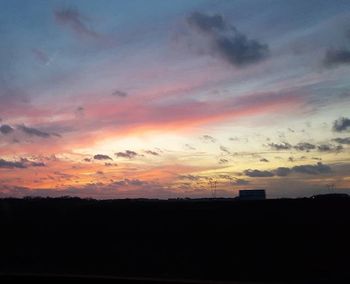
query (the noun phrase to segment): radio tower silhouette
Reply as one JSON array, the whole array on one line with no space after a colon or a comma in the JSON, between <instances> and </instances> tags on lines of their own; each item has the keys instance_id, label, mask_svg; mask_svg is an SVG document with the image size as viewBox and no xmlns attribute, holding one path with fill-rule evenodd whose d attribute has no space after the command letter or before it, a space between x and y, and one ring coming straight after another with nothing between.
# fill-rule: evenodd
<instances>
[{"instance_id":1,"label":"radio tower silhouette","mask_svg":"<svg viewBox=\"0 0 350 284\"><path fill-rule=\"evenodd\" d=\"M216 193L217 195L216 189L217 185L217 181L215 180L210 179L209 182L209 184L211 188L212 198L216 198Z\"/></svg>"},{"instance_id":2,"label":"radio tower silhouette","mask_svg":"<svg viewBox=\"0 0 350 284\"><path fill-rule=\"evenodd\" d=\"M334 193L336 188L334 183L332 184L327 184L326 186L328 190L330 193Z\"/></svg>"}]
</instances>

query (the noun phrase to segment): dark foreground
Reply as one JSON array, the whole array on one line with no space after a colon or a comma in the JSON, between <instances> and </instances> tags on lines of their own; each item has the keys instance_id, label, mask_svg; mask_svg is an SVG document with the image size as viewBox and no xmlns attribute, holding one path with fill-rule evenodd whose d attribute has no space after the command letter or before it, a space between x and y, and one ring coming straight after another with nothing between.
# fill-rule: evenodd
<instances>
[{"instance_id":1,"label":"dark foreground","mask_svg":"<svg viewBox=\"0 0 350 284\"><path fill-rule=\"evenodd\" d=\"M133 283L140 278L163 279L212 280L219 281L253 281L287 283L336 283L350 281L350 199L330 200L313 200L309 199L254 201L247 202L230 200L164 201L131 200L113 201L100 201L63 198L65 199L0 199L0 238L1 242L0 265L0 279L19 277L24 274L31 274L24 279L48 275L73 275L102 277L115 283L124 283L116 277L132 277L126 283ZM150 279L149 283L159 283Z\"/></svg>"}]
</instances>

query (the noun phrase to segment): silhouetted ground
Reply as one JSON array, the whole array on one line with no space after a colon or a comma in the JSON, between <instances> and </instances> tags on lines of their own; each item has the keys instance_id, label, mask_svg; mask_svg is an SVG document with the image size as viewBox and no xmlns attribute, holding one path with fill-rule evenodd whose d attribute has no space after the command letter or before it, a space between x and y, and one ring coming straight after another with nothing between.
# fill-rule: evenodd
<instances>
[{"instance_id":1,"label":"silhouetted ground","mask_svg":"<svg viewBox=\"0 0 350 284\"><path fill-rule=\"evenodd\" d=\"M256 201L240 201L228 199L216 200L122 200L106 201L84 200L72 198L60 199L0 199L1 250L0 255L0 273L7 274L29 273L48 274L145 277L173 279L233 280L290 282L315 283L322 281L336 282L350 280L349 262L350 258L350 199L295 199Z\"/></svg>"}]
</instances>

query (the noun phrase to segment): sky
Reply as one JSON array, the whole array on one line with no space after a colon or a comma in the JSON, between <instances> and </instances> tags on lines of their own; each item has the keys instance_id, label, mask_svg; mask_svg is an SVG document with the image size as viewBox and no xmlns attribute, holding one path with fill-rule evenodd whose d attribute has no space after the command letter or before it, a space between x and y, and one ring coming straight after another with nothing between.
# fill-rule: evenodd
<instances>
[{"instance_id":1,"label":"sky","mask_svg":"<svg viewBox=\"0 0 350 284\"><path fill-rule=\"evenodd\" d=\"M350 193L350 0L294 0L83 0L79 1L45 0L0 0L0 197L47 196L73 196L103 199L116 198L170 198L235 197L241 189L265 188L269 198L302 197L331 192Z\"/></svg>"}]
</instances>

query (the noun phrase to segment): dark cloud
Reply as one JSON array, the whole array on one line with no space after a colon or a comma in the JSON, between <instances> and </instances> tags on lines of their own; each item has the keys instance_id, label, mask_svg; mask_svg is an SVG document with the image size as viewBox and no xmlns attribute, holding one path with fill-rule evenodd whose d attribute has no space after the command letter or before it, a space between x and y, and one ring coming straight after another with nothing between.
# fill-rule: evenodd
<instances>
[{"instance_id":1,"label":"dark cloud","mask_svg":"<svg viewBox=\"0 0 350 284\"><path fill-rule=\"evenodd\" d=\"M43 138L48 138L52 136L60 136L57 134L52 134L36 129L37 128L28 127L24 125L19 125L18 128L20 130L26 134L30 136L35 136Z\"/></svg>"},{"instance_id":2,"label":"dark cloud","mask_svg":"<svg viewBox=\"0 0 350 284\"><path fill-rule=\"evenodd\" d=\"M14 131L14 129L9 125L3 124L5 125L1 125L0 128L0 133L4 134L8 134Z\"/></svg>"},{"instance_id":3,"label":"dark cloud","mask_svg":"<svg viewBox=\"0 0 350 284\"><path fill-rule=\"evenodd\" d=\"M329 68L331 67L335 67L339 65L346 64L350 64L350 50L346 49L328 49L325 55L323 62L324 66Z\"/></svg>"},{"instance_id":4,"label":"dark cloud","mask_svg":"<svg viewBox=\"0 0 350 284\"><path fill-rule=\"evenodd\" d=\"M123 97L127 97L128 95L126 92L118 90L116 90L111 94L114 96Z\"/></svg>"},{"instance_id":5,"label":"dark cloud","mask_svg":"<svg viewBox=\"0 0 350 284\"><path fill-rule=\"evenodd\" d=\"M340 144L345 144L350 145L350 137L345 137L347 138L336 138L332 140Z\"/></svg>"},{"instance_id":6,"label":"dark cloud","mask_svg":"<svg viewBox=\"0 0 350 284\"><path fill-rule=\"evenodd\" d=\"M202 141L206 143L207 142L215 143L216 141L217 140L213 137L209 135L205 135L201 136Z\"/></svg>"},{"instance_id":7,"label":"dark cloud","mask_svg":"<svg viewBox=\"0 0 350 284\"><path fill-rule=\"evenodd\" d=\"M118 157L119 157L131 159L136 157L137 156L139 155L135 152L130 150L126 150L125 152L119 152L114 154Z\"/></svg>"},{"instance_id":8,"label":"dark cloud","mask_svg":"<svg viewBox=\"0 0 350 284\"><path fill-rule=\"evenodd\" d=\"M337 146L330 144L322 144L317 147L318 149L318 151L323 152L338 152L342 150L343 150L343 146L341 145L337 145Z\"/></svg>"},{"instance_id":9,"label":"dark cloud","mask_svg":"<svg viewBox=\"0 0 350 284\"><path fill-rule=\"evenodd\" d=\"M229 148L223 147L225 146L220 146L220 150L228 154L232 154L231 153L228 149Z\"/></svg>"},{"instance_id":10,"label":"dark cloud","mask_svg":"<svg viewBox=\"0 0 350 284\"><path fill-rule=\"evenodd\" d=\"M261 162L269 162L269 160L265 158L261 158L260 161Z\"/></svg>"},{"instance_id":11,"label":"dark cloud","mask_svg":"<svg viewBox=\"0 0 350 284\"><path fill-rule=\"evenodd\" d=\"M315 175L327 173L331 172L331 170L330 166L323 164L319 162L315 165L310 165L310 164L295 166L291 168L285 167L279 167L273 170L269 171L252 170L250 169L244 171L244 175L251 177L272 177L276 175L277 176L282 177L287 176L293 172L298 173L304 174Z\"/></svg>"},{"instance_id":12,"label":"dark cloud","mask_svg":"<svg viewBox=\"0 0 350 284\"><path fill-rule=\"evenodd\" d=\"M232 141L239 141L248 142L248 138L233 137L230 137L229 140Z\"/></svg>"},{"instance_id":13,"label":"dark cloud","mask_svg":"<svg viewBox=\"0 0 350 284\"><path fill-rule=\"evenodd\" d=\"M94 159L97 160L112 160L112 158L107 155L100 154L96 154L95 156L94 154Z\"/></svg>"},{"instance_id":14,"label":"dark cloud","mask_svg":"<svg viewBox=\"0 0 350 284\"><path fill-rule=\"evenodd\" d=\"M207 37L210 43L214 55L218 55L232 65L240 67L258 62L267 57L269 53L268 45L260 43L259 41L247 38L247 36L240 32L234 27L227 23L221 15L208 15L194 11L187 19L188 25L194 30Z\"/></svg>"},{"instance_id":15,"label":"dark cloud","mask_svg":"<svg viewBox=\"0 0 350 284\"><path fill-rule=\"evenodd\" d=\"M118 166L118 164L114 163L106 162L104 165L107 167Z\"/></svg>"},{"instance_id":16,"label":"dark cloud","mask_svg":"<svg viewBox=\"0 0 350 284\"><path fill-rule=\"evenodd\" d=\"M81 15L81 14L77 9L71 8L67 8L63 9L55 10L54 14L56 21L60 24L66 26L79 36L81 36L93 38L98 38L99 34L94 31L88 27L89 26L85 23L87 20L87 18Z\"/></svg>"},{"instance_id":17,"label":"dark cloud","mask_svg":"<svg viewBox=\"0 0 350 284\"><path fill-rule=\"evenodd\" d=\"M278 167L275 171L276 175L279 176L286 176L290 174L292 172L290 168L284 167Z\"/></svg>"},{"instance_id":18,"label":"dark cloud","mask_svg":"<svg viewBox=\"0 0 350 284\"><path fill-rule=\"evenodd\" d=\"M246 176L253 177L273 177L274 175L275 174L269 171L262 171L254 169L255 170L249 169L247 170L245 170L244 173Z\"/></svg>"},{"instance_id":19,"label":"dark cloud","mask_svg":"<svg viewBox=\"0 0 350 284\"><path fill-rule=\"evenodd\" d=\"M18 161L12 162L14 161L9 161L2 159L0 159L0 168L27 168L27 167L21 160L20 162Z\"/></svg>"},{"instance_id":20,"label":"dark cloud","mask_svg":"<svg viewBox=\"0 0 350 284\"><path fill-rule=\"evenodd\" d=\"M350 119L348 118L342 117L334 121L333 126L333 131L337 132L341 132L346 131L350 129Z\"/></svg>"},{"instance_id":21,"label":"dark cloud","mask_svg":"<svg viewBox=\"0 0 350 284\"><path fill-rule=\"evenodd\" d=\"M298 173L301 173L314 175L318 174L327 173L331 172L331 168L327 165L323 164L320 162L319 162L315 165L305 165L295 166L291 169L294 171Z\"/></svg>"},{"instance_id":22,"label":"dark cloud","mask_svg":"<svg viewBox=\"0 0 350 284\"><path fill-rule=\"evenodd\" d=\"M44 167L47 165L45 163L41 162L30 162L30 165L33 167Z\"/></svg>"},{"instance_id":23,"label":"dark cloud","mask_svg":"<svg viewBox=\"0 0 350 284\"><path fill-rule=\"evenodd\" d=\"M292 145L286 142L284 142L280 144L272 143L268 144L269 147L274 150L287 150L292 148Z\"/></svg>"},{"instance_id":24,"label":"dark cloud","mask_svg":"<svg viewBox=\"0 0 350 284\"><path fill-rule=\"evenodd\" d=\"M229 162L229 160L222 158L219 160L219 164L224 164Z\"/></svg>"},{"instance_id":25,"label":"dark cloud","mask_svg":"<svg viewBox=\"0 0 350 284\"><path fill-rule=\"evenodd\" d=\"M311 150L315 149L316 147L315 145L305 142L300 142L302 143L298 143L295 147L294 145L294 149L298 150L299 151L304 151L309 152Z\"/></svg>"},{"instance_id":26,"label":"dark cloud","mask_svg":"<svg viewBox=\"0 0 350 284\"><path fill-rule=\"evenodd\" d=\"M149 150L146 150L145 153L151 155L155 156L159 156L160 154L157 152Z\"/></svg>"},{"instance_id":27,"label":"dark cloud","mask_svg":"<svg viewBox=\"0 0 350 284\"><path fill-rule=\"evenodd\" d=\"M84 158L83 160L86 162L91 162L91 159L89 158Z\"/></svg>"},{"instance_id":28,"label":"dark cloud","mask_svg":"<svg viewBox=\"0 0 350 284\"><path fill-rule=\"evenodd\" d=\"M188 24L192 27L198 30L198 31L206 33L215 32L216 30L221 31L225 30L227 27L225 22L222 16L220 15L215 15L211 16L203 14L199 12L193 12L187 19Z\"/></svg>"},{"instance_id":29,"label":"dark cloud","mask_svg":"<svg viewBox=\"0 0 350 284\"><path fill-rule=\"evenodd\" d=\"M232 182L232 184L237 186L248 185L250 182L248 180L235 178L235 181Z\"/></svg>"},{"instance_id":30,"label":"dark cloud","mask_svg":"<svg viewBox=\"0 0 350 284\"><path fill-rule=\"evenodd\" d=\"M20 168L37 167L42 167L46 166L46 164L42 162L31 161L25 158L21 158L20 161L9 161L2 159L0 159L0 168Z\"/></svg>"},{"instance_id":31,"label":"dark cloud","mask_svg":"<svg viewBox=\"0 0 350 284\"><path fill-rule=\"evenodd\" d=\"M129 179L125 178L127 179L116 181L115 180L112 184L114 185L121 186L143 186L151 184L149 182L137 179Z\"/></svg>"}]
</instances>

